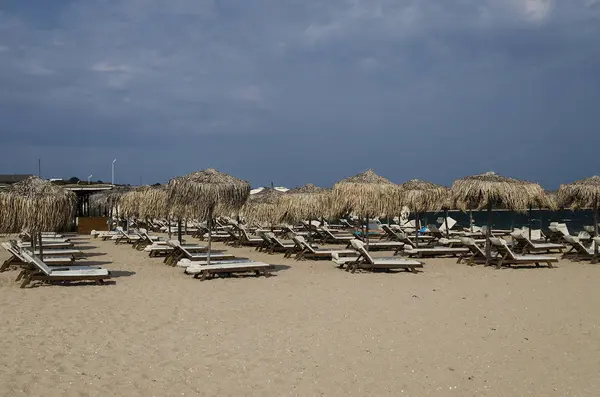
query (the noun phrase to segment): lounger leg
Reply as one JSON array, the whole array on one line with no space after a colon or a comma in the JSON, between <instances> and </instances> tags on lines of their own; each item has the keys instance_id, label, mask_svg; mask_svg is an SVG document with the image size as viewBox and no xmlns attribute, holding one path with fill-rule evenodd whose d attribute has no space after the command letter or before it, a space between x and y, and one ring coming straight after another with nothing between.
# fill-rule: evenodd
<instances>
[{"instance_id":1,"label":"lounger leg","mask_svg":"<svg viewBox=\"0 0 600 397\"><path fill-rule=\"evenodd\" d=\"M201 272L200 281L205 281L208 275L208 272L207 271L203 271Z\"/></svg>"},{"instance_id":2,"label":"lounger leg","mask_svg":"<svg viewBox=\"0 0 600 397\"><path fill-rule=\"evenodd\" d=\"M23 282L20 286L20 288L24 288L28 285L31 280L30 276L29 275L25 277Z\"/></svg>"},{"instance_id":3,"label":"lounger leg","mask_svg":"<svg viewBox=\"0 0 600 397\"><path fill-rule=\"evenodd\" d=\"M26 270L22 270L18 275L16 279L15 278L15 282L17 282L21 280L22 279L26 272Z\"/></svg>"},{"instance_id":4,"label":"lounger leg","mask_svg":"<svg viewBox=\"0 0 600 397\"><path fill-rule=\"evenodd\" d=\"M547 262L548 267L550 268L554 268L553 264L551 262Z\"/></svg>"},{"instance_id":5,"label":"lounger leg","mask_svg":"<svg viewBox=\"0 0 600 397\"><path fill-rule=\"evenodd\" d=\"M15 257L10 257L12 258L7 259L0 268L0 272L4 272L10 265L13 261L13 258Z\"/></svg>"}]
</instances>

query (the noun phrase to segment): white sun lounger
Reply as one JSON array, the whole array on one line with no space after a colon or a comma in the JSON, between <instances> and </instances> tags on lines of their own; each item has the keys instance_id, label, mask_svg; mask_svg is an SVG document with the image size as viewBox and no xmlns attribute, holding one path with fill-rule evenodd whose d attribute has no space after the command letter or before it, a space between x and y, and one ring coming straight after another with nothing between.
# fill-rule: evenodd
<instances>
[{"instance_id":1,"label":"white sun lounger","mask_svg":"<svg viewBox=\"0 0 600 397\"><path fill-rule=\"evenodd\" d=\"M38 258L23 252L22 255L33 267L33 269L22 273L23 281L20 288L25 288L31 281L95 281L98 283L103 284L105 279L110 279L110 272L106 269L96 269L92 268L80 269L73 269L67 268L57 269L53 269L49 267L42 261Z\"/></svg>"},{"instance_id":2,"label":"white sun lounger","mask_svg":"<svg viewBox=\"0 0 600 397\"><path fill-rule=\"evenodd\" d=\"M21 265L28 262L23 257L19 248L11 246L9 243L1 243L2 247L11 254L11 257L3 262L3 263L0 267L0 272L5 271L9 266L14 265ZM45 258L47 264L51 266L56 265L67 265L73 263L74 259L73 256L68 256L64 257L59 256L55 257L51 257Z\"/></svg>"},{"instance_id":3,"label":"white sun lounger","mask_svg":"<svg viewBox=\"0 0 600 397\"><path fill-rule=\"evenodd\" d=\"M372 270L384 270L401 269L416 273L416 268L423 268L423 263L416 260L396 257L372 257L368 251L367 251L364 243L358 240L351 241L352 247L359 253L359 257L353 262L340 263L340 268L347 264L347 271L351 271L353 274L357 269Z\"/></svg>"},{"instance_id":4,"label":"white sun lounger","mask_svg":"<svg viewBox=\"0 0 600 397\"><path fill-rule=\"evenodd\" d=\"M302 260L307 258L320 259L327 259L332 260L334 252L339 256L355 256L356 254L354 250L344 250L326 249L322 249L316 248L306 242L303 236L293 236L293 239L300 249L301 249L296 256L296 260Z\"/></svg>"},{"instance_id":5,"label":"white sun lounger","mask_svg":"<svg viewBox=\"0 0 600 397\"><path fill-rule=\"evenodd\" d=\"M552 251L558 251L560 254L565 247L563 244L551 243L535 243L530 240L525 234L520 231L515 231L510 234L515 240L517 244L517 248L521 249L521 254L531 253L535 253L544 252L548 253Z\"/></svg>"},{"instance_id":6,"label":"white sun lounger","mask_svg":"<svg viewBox=\"0 0 600 397\"><path fill-rule=\"evenodd\" d=\"M203 281L207 278L216 274L246 273L250 272L254 273L258 276L262 275L269 278L271 275L270 270L272 270L274 266L261 262L257 262L249 260L240 260L238 261L232 261L212 263L209 265L204 265L200 266L196 265L190 266L185 270L186 274L193 274L195 278L199 278Z\"/></svg>"},{"instance_id":7,"label":"white sun lounger","mask_svg":"<svg viewBox=\"0 0 600 397\"><path fill-rule=\"evenodd\" d=\"M518 255L514 254L504 239L492 237L490 240L492 244L500 254L500 258L495 259L497 269L504 265L519 265L534 264L538 267L540 263L545 263L548 267L552 268L554 263L558 262L557 258L549 256L529 255Z\"/></svg>"}]
</instances>

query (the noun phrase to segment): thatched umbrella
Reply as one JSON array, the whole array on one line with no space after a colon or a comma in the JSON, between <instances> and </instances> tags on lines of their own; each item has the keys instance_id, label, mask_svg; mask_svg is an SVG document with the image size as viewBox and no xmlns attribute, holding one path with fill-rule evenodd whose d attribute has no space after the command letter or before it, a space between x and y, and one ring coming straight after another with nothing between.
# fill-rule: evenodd
<instances>
[{"instance_id":1,"label":"thatched umbrella","mask_svg":"<svg viewBox=\"0 0 600 397\"><path fill-rule=\"evenodd\" d=\"M415 239L418 247L419 223L419 214L432 211L438 211L443 208L449 195L448 189L446 187L429 182L417 179L413 179L398 186L398 202L402 208L405 204L411 211L415 212L416 220L415 225L416 229Z\"/></svg>"},{"instance_id":2,"label":"thatched umbrella","mask_svg":"<svg viewBox=\"0 0 600 397\"><path fill-rule=\"evenodd\" d=\"M312 184L308 184L288 191L281 197L281 207L283 212L282 219L288 222L293 223L303 220L308 220L310 226L313 219L323 218L324 215L330 211L331 199L331 189L318 187ZM309 232L308 236L309 244L311 241L311 228L309 225Z\"/></svg>"},{"instance_id":3,"label":"thatched umbrella","mask_svg":"<svg viewBox=\"0 0 600 397\"><path fill-rule=\"evenodd\" d=\"M17 233L25 229L30 231L34 246L36 237L39 237L40 249L40 258L43 254L41 243L41 231L60 231L65 230L71 225L76 213L76 197L74 193L34 176L33 176L0 191L0 233Z\"/></svg>"},{"instance_id":4,"label":"thatched umbrella","mask_svg":"<svg viewBox=\"0 0 600 397\"><path fill-rule=\"evenodd\" d=\"M538 184L501 176L493 172L489 172L479 175L465 177L454 182L451 189L453 200L459 209L463 210L475 208L480 210L487 207L488 215L486 237L486 254L488 262L491 258L491 245L490 241L492 222L492 209L500 207L510 209L516 211L526 211L536 200L543 201L545 194L543 189Z\"/></svg>"},{"instance_id":5,"label":"thatched umbrella","mask_svg":"<svg viewBox=\"0 0 600 397\"><path fill-rule=\"evenodd\" d=\"M191 173L186 176L170 179L168 186L168 203L171 208L176 208L180 211L186 209L189 214L194 214L190 218L206 219L209 231L207 264L210 264L212 221L216 207L223 212L232 213L240 209L247 201L251 188L248 182L220 172L214 169L207 169L202 171Z\"/></svg>"},{"instance_id":6,"label":"thatched umbrella","mask_svg":"<svg viewBox=\"0 0 600 397\"><path fill-rule=\"evenodd\" d=\"M268 222L272 229L274 224L278 223L281 219L282 213L281 201L280 200L285 194L285 193L273 188L265 188L258 193L250 195L246 203L241 211L246 220L260 222Z\"/></svg>"},{"instance_id":7,"label":"thatched umbrella","mask_svg":"<svg viewBox=\"0 0 600 397\"><path fill-rule=\"evenodd\" d=\"M366 219L366 245L367 251L369 246L369 237L368 222L370 218L384 214L389 214L394 207L396 187L392 182L385 178L377 175L372 169L356 175L343 180L335 184L332 193L332 208L335 213L340 214L346 213L350 210L358 214L362 218Z\"/></svg>"},{"instance_id":8,"label":"thatched umbrella","mask_svg":"<svg viewBox=\"0 0 600 397\"><path fill-rule=\"evenodd\" d=\"M598 209L600 205L600 176L593 176L586 179L576 181L572 183L560 185L557 194L557 201L560 206L565 207L570 207L574 209L583 208L593 208L594 236L598 237ZM598 248L596 244L594 244L596 255L598 252Z\"/></svg>"}]
</instances>

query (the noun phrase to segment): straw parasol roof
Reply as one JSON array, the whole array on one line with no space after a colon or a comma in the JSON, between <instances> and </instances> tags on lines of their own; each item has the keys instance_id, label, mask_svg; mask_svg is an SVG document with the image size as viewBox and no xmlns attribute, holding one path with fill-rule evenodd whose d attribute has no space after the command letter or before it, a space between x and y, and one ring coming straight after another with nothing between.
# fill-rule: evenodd
<instances>
[{"instance_id":1,"label":"straw parasol roof","mask_svg":"<svg viewBox=\"0 0 600 397\"><path fill-rule=\"evenodd\" d=\"M421 213L432 211L438 211L445 207L449 195L449 189L443 186L417 179L413 179L398 186L398 202L400 207L407 206L412 212Z\"/></svg>"},{"instance_id":2,"label":"straw parasol roof","mask_svg":"<svg viewBox=\"0 0 600 397\"><path fill-rule=\"evenodd\" d=\"M394 206L396 187L392 182L385 178L376 174L371 168L365 172L356 175L343 180L335 184L332 193L332 209L335 214L345 214L350 210L355 212L361 216L373 217L392 212Z\"/></svg>"},{"instance_id":3,"label":"straw parasol roof","mask_svg":"<svg viewBox=\"0 0 600 397\"><path fill-rule=\"evenodd\" d=\"M488 172L478 175L465 177L454 182L451 189L453 201L458 208L464 211L468 209L478 209L498 207L510 209L516 211L525 211L529 208L541 205L543 206L549 201L543 189L539 184L505 177L492 172Z\"/></svg>"},{"instance_id":4,"label":"straw parasol roof","mask_svg":"<svg viewBox=\"0 0 600 397\"><path fill-rule=\"evenodd\" d=\"M329 214L331 203L331 189L318 187L312 184L308 184L288 191L281 197L281 206L283 213L282 217L285 221L294 223L303 220L317 219L321 217Z\"/></svg>"},{"instance_id":5,"label":"straw parasol roof","mask_svg":"<svg viewBox=\"0 0 600 397\"><path fill-rule=\"evenodd\" d=\"M167 189L169 206L183 218L195 218L201 220L206 219L211 211L214 215L215 208L227 215L240 209L247 201L250 191L249 183L211 168L201 171L192 173L182 177L177 177L170 180Z\"/></svg>"},{"instance_id":6,"label":"straw parasol roof","mask_svg":"<svg viewBox=\"0 0 600 397\"><path fill-rule=\"evenodd\" d=\"M572 207L573 209L586 208L592 208L600 206L600 176L593 176L586 179L576 181L569 184L563 184L559 187L556 198L559 205L563 207Z\"/></svg>"},{"instance_id":7,"label":"straw parasol roof","mask_svg":"<svg viewBox=\"0 0 600 397\"><path fill-rule=\"evenodd\" d=\"M76 198L75 194L40 178L33 176L0 191L0 233L17 233L24 229L34 232L49 231L59 231L67 229L74 220L76 212Z\"/></svg>"},{"instance_id":8,"label":"straw parasol roof","mask_svg":"<svg viewBox=\"0 0 600 397\"><path fill-rule=\"evenodd\" d=\"M258 193L251 195L250 197L242 209L242 212L245 219L249 221L268 222L272 224L278 223L280 221L282 214L281 199L286 193L270 188L266 188Z\"/></svg>"}]
</instances>

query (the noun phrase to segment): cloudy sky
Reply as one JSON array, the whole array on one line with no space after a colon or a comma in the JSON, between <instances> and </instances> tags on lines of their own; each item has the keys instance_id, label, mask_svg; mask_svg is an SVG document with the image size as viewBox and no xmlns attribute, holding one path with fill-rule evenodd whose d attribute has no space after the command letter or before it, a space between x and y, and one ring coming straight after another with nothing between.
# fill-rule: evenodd
<instances>
[{"instance_id":1,"label":"cloudy sky","mask_svg":"<svg viewBox=\"0 0 600 397\"><path fill-rule=\"evenodd\" d=\"M254 186L270 184L293 186L310 182L324 186L370 168L398 183L415 177L445 184L463 176L492 170L502 174L538 181L548 188L600 172L600 0L52 0L1 0L0 9L0 173L37 173L37 159L41 157L43 177L73 177L110 180L111 162L116 157L117 183L166 182L169 178L211 166L250 181Z\"/></svg>"}]
</instances>

